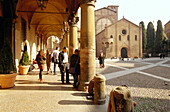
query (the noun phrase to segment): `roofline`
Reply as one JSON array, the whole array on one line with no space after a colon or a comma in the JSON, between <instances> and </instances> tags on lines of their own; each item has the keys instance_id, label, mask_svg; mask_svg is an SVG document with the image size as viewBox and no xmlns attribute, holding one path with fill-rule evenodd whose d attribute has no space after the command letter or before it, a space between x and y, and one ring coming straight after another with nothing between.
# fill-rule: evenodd
<instances>
[{"instance_id":1,"label":"roofline","mask_svg":"<svg viewBox=\"0 0 170 112\"><path fill-rule=\"evenodd\" d=\"M107 7L111 6L118 7L120 6L118 5L108 5Z\"/></svg>"},{"instance_id":2,"label":"roofline","mask_svg":"<svg viewBox=\"0 0 170 112\"><path fill-rule=\"evenodd\" d=\"M95 35L97 36L102 33L105 29L102 30L98 33Z\"/></svg>"},{"instance_id":3,"label":"roofline","mask_svg":"<svg viewBox=\"0 0 170 112\"><path fill-rule=\"evenodd\" d=\"M164 25L165 26L170 23L170 20Z\"/></svg>"},{"instance_id":4,"label":"roofline","mask_svg":"<svg viewBox=\"0 0 170 112\"><path fill-rule=\"evenodd\" d=\"M108 25L107 28L113 25L118 23L119 22L124 19L125 20L138 27L141 27L132 22L123 17L123 18L119 20L115 23ZM96 34L96 36L103 32L105 29L103 29L103 30Z\"/></svg>"},{"instance_id":5,"label":"roofline","mask_svg":"<svg viewBox=\"0 0 170 112\"><path fill-rule=\"evenodd\" d=\"M114 10L107 8L110 6L114 6L115 5L109 5L109 6L98 9L96 10L95 11L95 12L100 10L105 9L115 12ZM114 7L118 7L120 6L116 6Z\"/></svg>"}]
</instances>

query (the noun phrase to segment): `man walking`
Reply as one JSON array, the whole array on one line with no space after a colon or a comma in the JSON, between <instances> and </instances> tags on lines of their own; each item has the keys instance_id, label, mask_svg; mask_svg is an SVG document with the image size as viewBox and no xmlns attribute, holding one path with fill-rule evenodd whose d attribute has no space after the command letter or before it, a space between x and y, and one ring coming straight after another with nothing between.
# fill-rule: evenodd
<instances>
[{"instance_id":1,"label":"man walking","mask_svg":"<svg viewBox=\"0 0 170 112\"><path fill-rule=\"evenodd\" d=\"M53 60L52 60L54 63L54 75L56 75L56 63L57 65L59 63L59 59L58 59L60 51L59 52L58 47L56 47L56 50L54 50L51 56L52 56Z\"/></svg>"},{"instance_id":2,"label":"man walking","mask_svg":"<svg viewBox=\"0 0 170 112\"><path fill-rule=\"evenodd\" d=\"M66 83L69 84L70 83L69 80L69 70L68 72L69 68L68 57L68 53L66 47L64 47L63 50L59 55L59 66L61 74L61 80L63 84L64 82L64 74L66 71Z\"/></svg>"}]
</instances>

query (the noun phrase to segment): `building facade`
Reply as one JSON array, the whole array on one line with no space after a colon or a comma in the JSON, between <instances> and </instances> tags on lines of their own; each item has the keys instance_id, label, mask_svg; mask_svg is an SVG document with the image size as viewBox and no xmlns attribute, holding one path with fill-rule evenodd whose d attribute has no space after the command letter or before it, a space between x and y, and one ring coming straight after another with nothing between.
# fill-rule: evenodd
<instances>
[{"instance_id":1,"label":"building facade","mask_svg":"<svg viewBox=\"0 0 170 112\"><path fill-rule=\"evenodd\" d=\"M99 13L99 11L103 12L104 9L106 11L107 9L109 13L111 11L113 12L113 15L111 15L116 17L113 17L112 22L110 22L108 26L107 22L102 25L103 30L102 31L100 27L98 31L98 27L96 24L96 55L97 57L99 56L101 51L103 52L106 58L110 58L117 57L127 58L142 57L142 27L137 25L126 19L124 17L120 20L118 20L117 12L114 12L117 10L118 12L118 6L115 6L115 9L114 8L114 6L112 6L114 10L109 9L111 8L108 6L106 10L106 8L100 9L102 10L97 10L97 13ZM105 18L104 14L102 20L106 19L105 21L109 19L107 18ZM97 33L99 31L101 32ZM97 21L96 23L98 24ZM103 27L104 24L104 29ZM99 19L98 21L100 21Z\"/></svg>"},{"instance_id":2,"label":"building facade","mask_svg":"<svg viewBox=\"0 0 170 112\"><path fill-rule=\"evenodd\" d=\"M168 21L164 26L164 31L170 41L170 21Z\"/></svg>"},{"instance_id":3,"label":"building facade","mask_svg":"<svg viewBox=\"0 0 170 112\"><path fill-rule=\"evenodd\" d=\"M164 26L164 31L168 38L168 53L170 50L170 21L168 21ZM170 54L167 55L170 56Z\"/></svg>"}]
</instances>

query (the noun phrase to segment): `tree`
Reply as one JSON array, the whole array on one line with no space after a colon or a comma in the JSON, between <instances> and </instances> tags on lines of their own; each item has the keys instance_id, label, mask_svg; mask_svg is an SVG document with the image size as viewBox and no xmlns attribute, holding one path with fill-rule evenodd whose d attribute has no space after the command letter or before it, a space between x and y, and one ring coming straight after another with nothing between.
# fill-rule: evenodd
<instances>
[{"instance_id":1,"label":"tree","mask_svg":"<svg viewBox=\"0 0 170 112\"><path fill-rule=\"evenodd\" d=\"M145 26L143 21L140 22L140 23L142 26L142 44L143 52L146 52L147 41L146 32Z\"/></svg>"},{"instance_id":2,"label":"tree","mask_svg":"<svg viewBox=\"0 0 170 112\"><path fill-rule=\"evenodd\" d=\"M1 50L0 51L1 52L0 55L0 74L8 74L12 72L15 72L15 68L14 64L12 51L10 46L8 42L7 41L6 39L4 43L4 44Z\"/></svg>"},{"instance_id":3,"label":"tree","mask_svg":"<svg viewBox=\"0 0 170 112\"><path fill-rule=\"evenodd\" d=\"M154 52L154 48L155 36L155 31L154 26L152 22L149 22L147 28L147 52L152 54L152 56Z\"/></svg>"},{"instance_id":4,"label":"tree","mask_svg":"<svg viewBox=\"0 0 170 112\"><path fill-rule=\"evenodd\" d=\"M20 60L19 64L20 66L29 65L29 56L27 50L27 45L25 43L24 49L21 60Z\"/></svg>"},{"instance_id":5,"label":"tree","mask_svg":"<svg viewBox=\"0 0 170 112\"><path fill-rule=\"evenodd\" d=\"M163 31L162 22L159 20L158 19L157 26L156 34L155 43L155 52L157 53L161 53L162 52L164 43L163 42L164 38Z\"/></svg>"}]
</instances>

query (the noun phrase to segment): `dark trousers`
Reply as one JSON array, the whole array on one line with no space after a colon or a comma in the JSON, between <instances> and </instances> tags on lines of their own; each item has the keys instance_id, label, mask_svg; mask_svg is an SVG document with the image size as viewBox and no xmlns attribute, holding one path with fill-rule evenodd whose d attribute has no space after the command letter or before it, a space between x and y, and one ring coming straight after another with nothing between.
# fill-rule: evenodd
<instances>
[{"instance_id":1,"label":"dark trousers","mask_svg":"<svg viewBox=\"0 0 170 112\"><path fill-rule=\"evenodd\" d=\"M74 78L74 82L73 87L76 88L78 87L78 75L76 74L73 75Z\"/></svg>"},{"instance_id":2,"label":"dark trousers","mask_svg":"<svg viewBox=\"0 0 170 112\"><path fill-rule=\"evenodd\" d=\"M64 82L64 75L66 72L66 83L69 83L69 67L68 69L69 65L68 63L67 63L60 66L61 80L63 84Z\"/></svg>"},{"instance_id":3,"label":"dark trousers","mask_svg":"<svg viewBox=\"0 0 170 112\"><path fill-rule=\"evenodd\" d=\"M44 65L42 64L40 65L38 65L40 70L39 77L40 80L42 80L42 74L44 67Z\"/></svg>"}]
</instances>

